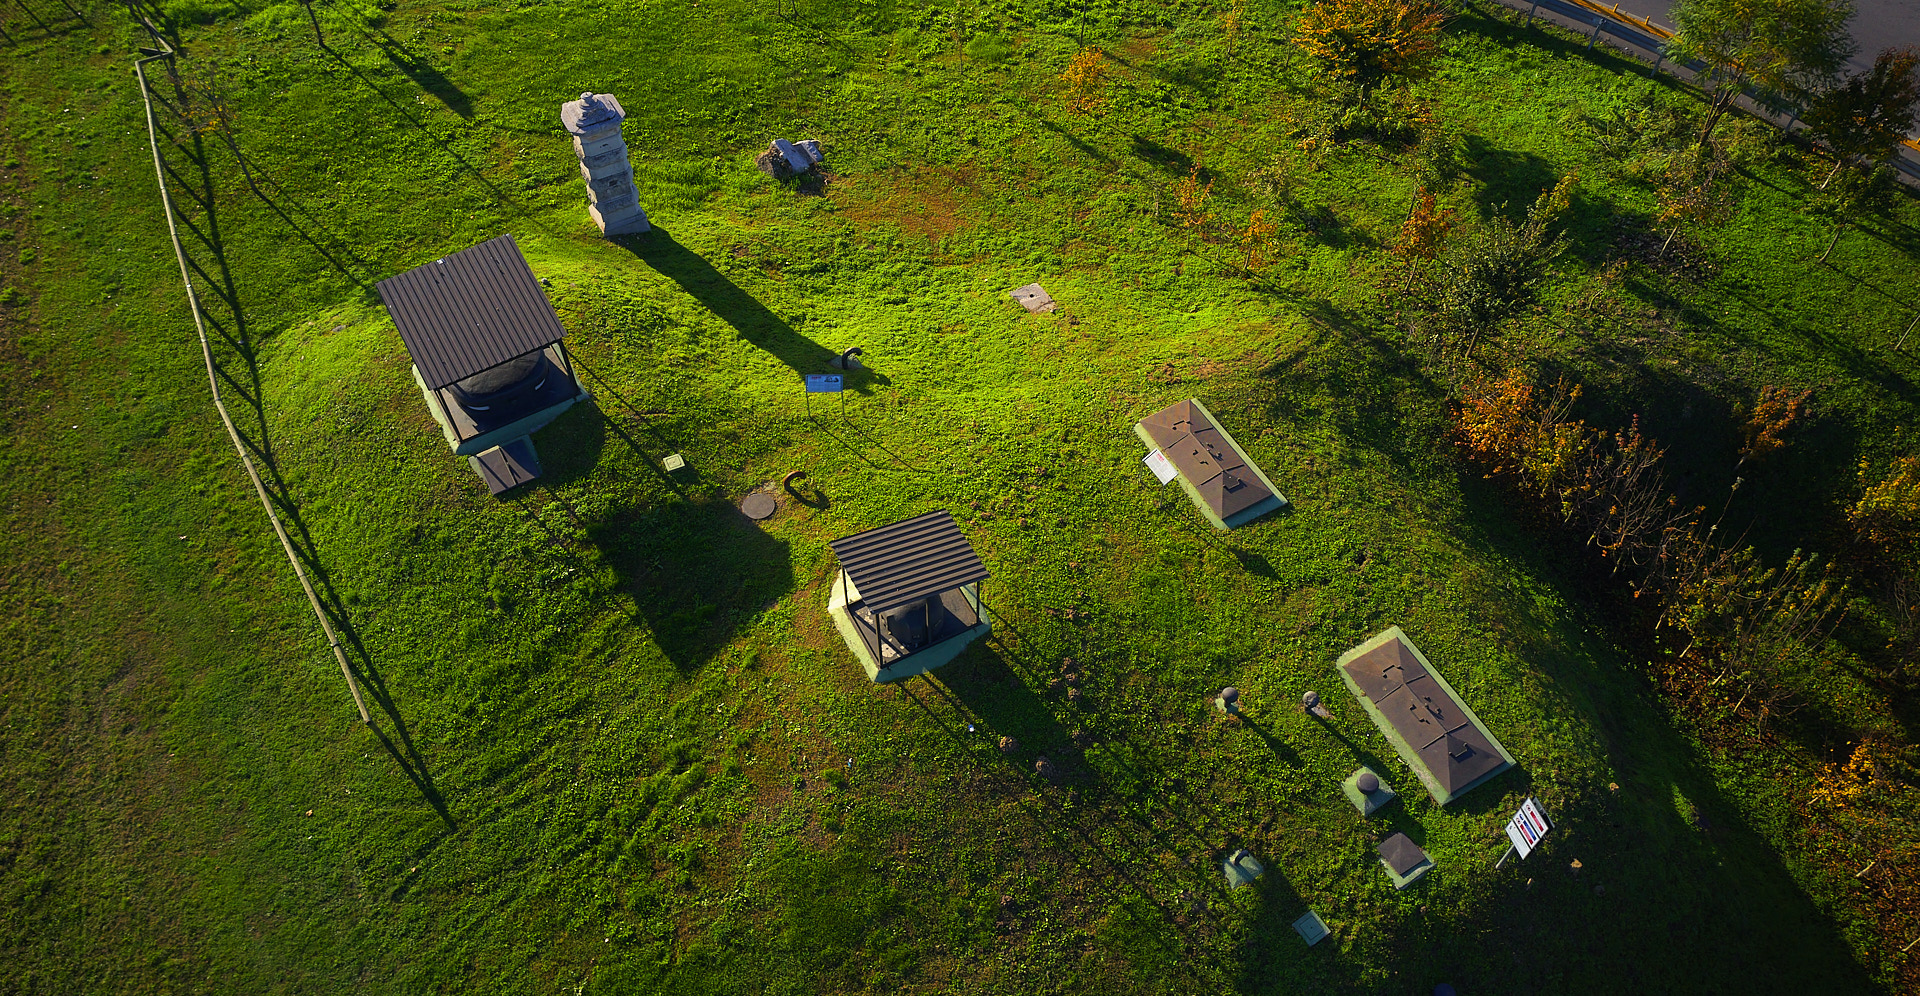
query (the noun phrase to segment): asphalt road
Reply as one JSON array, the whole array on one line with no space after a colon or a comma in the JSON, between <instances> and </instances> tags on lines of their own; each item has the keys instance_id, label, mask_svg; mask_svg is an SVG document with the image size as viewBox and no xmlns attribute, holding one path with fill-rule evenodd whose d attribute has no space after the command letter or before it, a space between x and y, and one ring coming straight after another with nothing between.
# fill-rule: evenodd
<instances>
[{"instance_id":1,"label":"asphalt road","mask_svg":"<svg viewBox=\"0 0 1920 996\"><path fill-rule=\"evenodd\" d=\"M1892 47L1912 46L1920 50L1920 0L1856 0L1856 13L1849 26L1860 50L1853 60L1853 68L1860 69L1870 67L1876 55L1883 50ZM1669 27L1673 25L1669 0L1629 0L1620 7Z\"/></svg>"}]
</instances>

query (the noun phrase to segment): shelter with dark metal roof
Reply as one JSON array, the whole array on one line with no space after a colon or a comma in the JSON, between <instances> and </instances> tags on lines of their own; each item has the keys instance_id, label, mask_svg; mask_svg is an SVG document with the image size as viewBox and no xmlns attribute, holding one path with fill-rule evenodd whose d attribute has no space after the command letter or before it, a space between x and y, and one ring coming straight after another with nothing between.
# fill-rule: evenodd
<instances>
[{"instance_id":1,"label":"shelter with dark metal roof","mask_svg":"<svg viewBox=\"0 0 1920 996\"><path fill-rule=\"evenodd\" d=\"M1512 757L1396 625L1340 656L1338 663L1342 679L1438 804L1445 804L1514 764Z\"/></svg>"},{"instance_id":2,"label":"shelter with dark metal roof","mask_svg":"<svg viewBox=\"0 0 1920 996\"><path fill-rule=\"evenodd\" d=\"M947 511L936 511L832 541L830 546L840 563L830 598L829 613L849 646L875 682L889 682L925 672L950 662L968 644L991 630L980 611L979 583L990 575Z\"/></svg>"},{"instance_id":3,"label":"shelter with dark metal roof","mask_svg":"<svg viewBox=\"0 0 1920 996\"><path fill-rule=\"evenodd\" d=\"M379 282L377 289L413 361L413 376L454 453L467 456L490 486L505 479L497 471L515 460L538 473L530 442L521 448L525 460L495 450L528 437L588 395L575 373L563 342L565 330L512 235L503 235Z\"/></svg>"},{"instance_id":4,"label":"shelter with dark metal roof","mask_svg":"<svg viewBox=\"0 0 1920 996\"><path fill-rule=\"evenodd\" d=\"M1163 456L1192 500L1212 525L1221 530L1235 528L1286 505L1287 501L1199 400L1192 399L1169 406L1147 416L1134 425L1135 432L1153 451Z\"/></svg>"}]
</instances>

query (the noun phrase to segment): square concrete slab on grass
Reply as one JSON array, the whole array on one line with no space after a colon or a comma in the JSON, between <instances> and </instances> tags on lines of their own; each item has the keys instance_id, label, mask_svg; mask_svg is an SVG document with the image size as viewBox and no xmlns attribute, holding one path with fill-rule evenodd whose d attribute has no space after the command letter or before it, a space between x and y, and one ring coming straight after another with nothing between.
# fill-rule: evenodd
<instances>
[{"instance_id":1,"label":"square concrete slab on grass","mask_svg":"<svg viewBox=\"0 0 1920 996\"><path fill-rule=\"evenodd\" d=\"M1386 782L1374 770L1363 766L1352 774L1340 784L1343 792L1349 800L1363 816L1368 816L1396 798L1396 794ZM1371 792L1363 791L1359 786L1362 776L1373 776L1377 787Z\"/></svg>"},{"instance_id":2,"label":"square concrete slab on grass","mask_svg":"<svg viewBox=\"0 0 1920 996\"><path fill-rule=\"evenodd\" d=\"M1052 312L1059 306L1037 282L1014 289L1011 293L1012 298L1022 305L1030 313Z\"/></svg>"},{"instance_id":3,"label":"square concrete slab on grass","mask_svg":"<svg viewBox=\"0 0 1920 996\"><path fill-rule=\"evenodd\" d=\"M1238 850L1223 862L1223 870L1231 888L1237 888L1250 884L1264 873L1264 867L1250 852L1243 848Z\"/></svg>"},{"instance_id":4,"label":"square concrete slab on grass","mask_svg":"<svg viewBox=\"0 0 1920 996\"><path fill-rule=\"evenodd\" d=\"M1403 833L1396 833L1376 845L1381 862L1397 890L1402 890L1423 876L1434 867L1434 863L1425 851Z\"/></svg>"},{"instance_id":5,"label":"square concrete slab on grass","mask_svg":"<svg viewBox=\"0 0 1920 996\"><path fill-rule=\"evenodd\" d=\"M1308 946L1312 946L1330 935L1330 930L1316 912L1309 910L1306 914L1295 921L1292 925Z\"/></svg>"},{"instance_id":6,"label":"square concrete slab on grass","mask_svg":"<svg viewBox=\"0 0 1920 996\"><path fill-rule=\"evenodd\" d=\"M541 470L530 438L523 437L468 457L469 464L486 484L491 494L496 496L541 477Z\"/></svg>"}]
</instances>

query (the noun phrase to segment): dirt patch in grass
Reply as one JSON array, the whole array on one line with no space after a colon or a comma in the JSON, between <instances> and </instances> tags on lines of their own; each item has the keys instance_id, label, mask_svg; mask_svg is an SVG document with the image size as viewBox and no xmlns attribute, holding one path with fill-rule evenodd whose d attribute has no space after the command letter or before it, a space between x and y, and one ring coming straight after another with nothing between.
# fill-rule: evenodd
<instances>
[{"instance_id":1,"label":"dirt patch in grass","mask_svg":"<svg viewBox=\"0 0 1920 996\"><path fill-rule=\"evenodd\" d=\"M903 231L937 243L964 227L969 221L965 214L979 198L970 167L926 167L853 181L842 179L835 187L841 214L863 229L895 224Z\"/></svg>"}]
</instances>

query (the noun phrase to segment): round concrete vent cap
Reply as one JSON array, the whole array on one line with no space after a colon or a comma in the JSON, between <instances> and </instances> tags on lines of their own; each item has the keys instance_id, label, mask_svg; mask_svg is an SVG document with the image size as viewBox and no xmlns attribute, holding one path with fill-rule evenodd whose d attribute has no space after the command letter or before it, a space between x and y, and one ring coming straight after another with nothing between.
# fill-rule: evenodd
<instances>
[{"instance_id":1,"label":"round concrete vent cap","mask_svg":"<svg viewBox=\"0 0 1920 996\"><path fill-rule=\"evenodd\" d=\"M742 513L752 520L759 521L767 519L777 510L778 504L777 500L770 495L760 492L755 492L742 500L739 507Z\"/></svg>"},{"instance_id":2,"label":"round concrete vent cap","mask_svg":"<svg viewBox=\"0 0 1920 996\"><path fill-rule=\"evenodd\" d=\"M1361 772L1356 781L1357 788L1364 793L1371 794L1379 790L1380 786L1379 778L1370 772Z\"/></svg>"}]
</instances>

